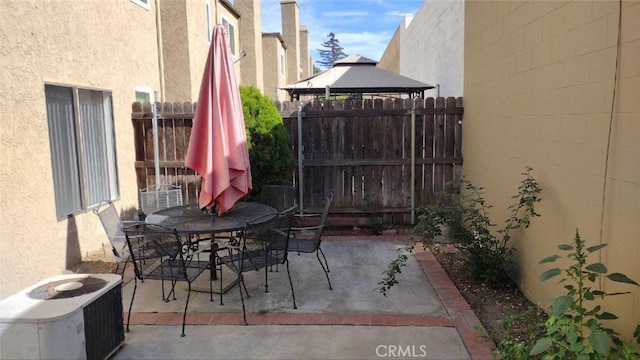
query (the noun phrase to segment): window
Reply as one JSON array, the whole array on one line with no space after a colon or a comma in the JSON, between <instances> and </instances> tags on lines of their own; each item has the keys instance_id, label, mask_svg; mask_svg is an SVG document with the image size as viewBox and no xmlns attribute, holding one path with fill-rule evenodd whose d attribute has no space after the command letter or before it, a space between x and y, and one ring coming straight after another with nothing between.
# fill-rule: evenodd
<instances>
[{"instance_id":1,"label":"window","mask_svg":"<svg viewBox=\"0 0 640 360\"><path fill-rule=\"evenodd\" d=\"M45 85L46 106L49 134L57 218L61 220L70 215L80 212L105 200L115 200L119 195L111 94L110 92L51 85Z\"/></svg>"},{"instance_id":2,"label":"window","mask_svg":"<svg viewBox=\"0 0 640 360\"><path fill-rule=\"evenodd\" d=\"M150 10L150 0L129 0L133 3L147 10Z\"/></svg>"},{"instance_id":3,"label":"window","mask_svg":"<svg viewBox=\"0 0 640 360\"><path fill-rule=\"evenodd\" d=\"M210 45L211 42L211 38L212 32L210 17L210 5L208 1L206 3L206 21L207 29L206 27L207 35L207 41Z\"/></svg>"},{"instance_id":4,"label":"window","mask_svg":"<svg viewBox=\"0 0 640 360\"><path fill-rule=\"evenodd\" d=\"M286 69L285 64L286 66L285 59L285 55L281 53L280 56L280 75L283 77L287 76L286 75Z\"/></svg>"},{"instance_id":5,"label":"window","mask_svg":"<svg viewBox=\"0 0 640 360\"><path fill-rule=\"evenodd\" d=\"M148 88L136 86L135 89L135 101L138 102L142 103L147 102L151 103L152 101L152 90Z\"/></svg>"},{"instance_id":6,"label":"window","mask_svg":"<svg viewBox=\"0 0 640 360\"><path fill-rule=\"evenodd\" d=\"M221 18L222 25L225 27L228 37L229 46L231 51L231 53L235 58L236 54L235 35L235 29L233 25L224 18Z\"/></svg>"}]
</instances>

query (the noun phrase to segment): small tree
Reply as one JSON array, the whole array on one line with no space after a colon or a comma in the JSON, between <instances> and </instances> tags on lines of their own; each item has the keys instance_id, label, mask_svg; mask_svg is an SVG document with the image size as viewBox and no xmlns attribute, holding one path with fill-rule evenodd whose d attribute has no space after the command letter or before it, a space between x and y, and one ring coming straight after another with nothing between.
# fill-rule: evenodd
<instances>
[{"instance_id":1,"label":"small tree","mask_svg":"<svg viewBox=\"0 0 640 360\"><path fill-rule=\"evenodd\" d=\"M334 32L330 32L327 36L329 39L321 44L325 49L317 49L322 59L321 61L317 61L318 64L325 68L331 68L334 62L343 58L347 56L343 51L344 49L340 46L339 41L335 36Z\"/></svg>"},{"instance_id":2,"label":"small tree","mask_svg":"<svg viewBox=\"0 0 640 360\"><path fill-rule=\"evenodd\" d=\"M247 200L252 201L260 199L262 184L281 183L289 179L290 171L293 167L293 162L289 148L289 137L280 114L271 99L265 96L256 88L252 86L241 86L240 91L247 134L247 139L251 168L253 190Z\"/></svg>"}]
</instances>

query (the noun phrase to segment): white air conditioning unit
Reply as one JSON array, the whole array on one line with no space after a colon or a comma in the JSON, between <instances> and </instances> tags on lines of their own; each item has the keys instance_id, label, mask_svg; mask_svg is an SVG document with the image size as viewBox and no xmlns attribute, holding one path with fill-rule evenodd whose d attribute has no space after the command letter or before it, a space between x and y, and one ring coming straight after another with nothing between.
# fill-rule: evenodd
<instances>
[{"instance_id":1,"label":"white air conditioning unit","mask_svg":"<svg viewBox=\"0 0 640 360\"><path fill-rule=\"evenodd\" d=\"M106 359L124 344L124 332L122 314L121 276L113 274L71 274L48 278L5 299L0 302L0 359Z\"/></svg>"}]
</instances>

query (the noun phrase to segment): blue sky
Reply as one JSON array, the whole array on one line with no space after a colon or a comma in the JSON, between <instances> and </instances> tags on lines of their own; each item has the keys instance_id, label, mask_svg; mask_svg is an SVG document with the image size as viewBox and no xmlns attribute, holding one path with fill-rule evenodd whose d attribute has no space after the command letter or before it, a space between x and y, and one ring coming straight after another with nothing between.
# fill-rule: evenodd
<instances>
[{"instance_id":1,"label":"blue sky","mask_svg":"<svg viewBox=\"0 0 640 360\"><path fill-rule=\"evenodd\" d=\"M424 0L297 0L301 25L306 25L310 34L310 49L314 62L321 59L316 49L323 49L321 43L327 40L328 32L333 32L347 55L360 55L378 61L383 53L405 14L415 14L422 4ZM262 32L281 32L280 0L261 0Z\"/></svg>"}]
</instances>

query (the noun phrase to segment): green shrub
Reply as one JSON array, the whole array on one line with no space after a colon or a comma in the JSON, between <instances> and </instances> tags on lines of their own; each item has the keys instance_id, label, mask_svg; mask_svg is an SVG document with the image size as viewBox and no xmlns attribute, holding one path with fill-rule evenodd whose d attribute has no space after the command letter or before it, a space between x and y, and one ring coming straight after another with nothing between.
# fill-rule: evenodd
<instances>
[{"instance_id":1,"label":"green shrub","mask_svg":"<svg viewBox=\"0 0 640 360\"><path fill-rule=\"evenodd\" d=\"M290 179L293 161L289 147L289 136L281 117L272 100L262 94L259 90L252 86L240 86L240 92L247 133L247 138L251 168L253 191L248 197L248 201L255 201L260 199L262 185L267 184L283 183Z\"/></svg>"},{"instance_id":2,"label":"green shrub","mask_svg":"<svg viewBox=\"0 0 640 360\"><path fill-rule=\"evenodd\" d=\"M554 299L550 309L549 319L541 325L545 331L543 337L539 338L529 353L532 356L541 356L546 359L640 359L640 354L636 348L622 341L616 332L604 326L601 321L617 319L618 317L612 313L602 310L601 305L589 306L588 304L604 297L628 294L629 292L608 293L591 287L605 277L612 281L639 287L637 282L620 273L607 274L608 270L604 264L600 263L587 264L587 255L600 250L607 245L603 244L585 248L585 244L577 230L573 244L563 244L558 246L559 250L566 252L566 256L554 255L543 259L540 263L551 263L562 257L571 260L571 266L565 269L555 268L547 270L540 275L540 280L545 281L562 274L564 275L559 282L564 284L567 293ZM634 335L636 343L640 345L640 325L637 325Z\"/></svg>"},{"instance_id":3,"label":"green shrub","mask_svg":"<svg viewBox=\"0 0 640 360\"><path fill-rule=\"evenodd\" d=\"M448 185L440 196L438 202L434 205L425 207L424 213L420 215L416 231L429 239L441 234L441 225L449 225L450 233L459 241L456 245L463 254L473 276L493 288L499 288L511 283L509 274L513 267L513 248L509 246L512 231L521 227L526 228L530 225L531 218L539 216L535 211L535 203L541 200L538 196L541 190L537 182L531 175L532 168L527 167L523 175L525 176L518 188L518 193L512 197L516 202L509 207L510 213L503 228L492 231L496 226L490 219L489 214L490 205L486 203L482 195L483 188L476 186L464 177Z\"/></svg>"}]
</instances>

